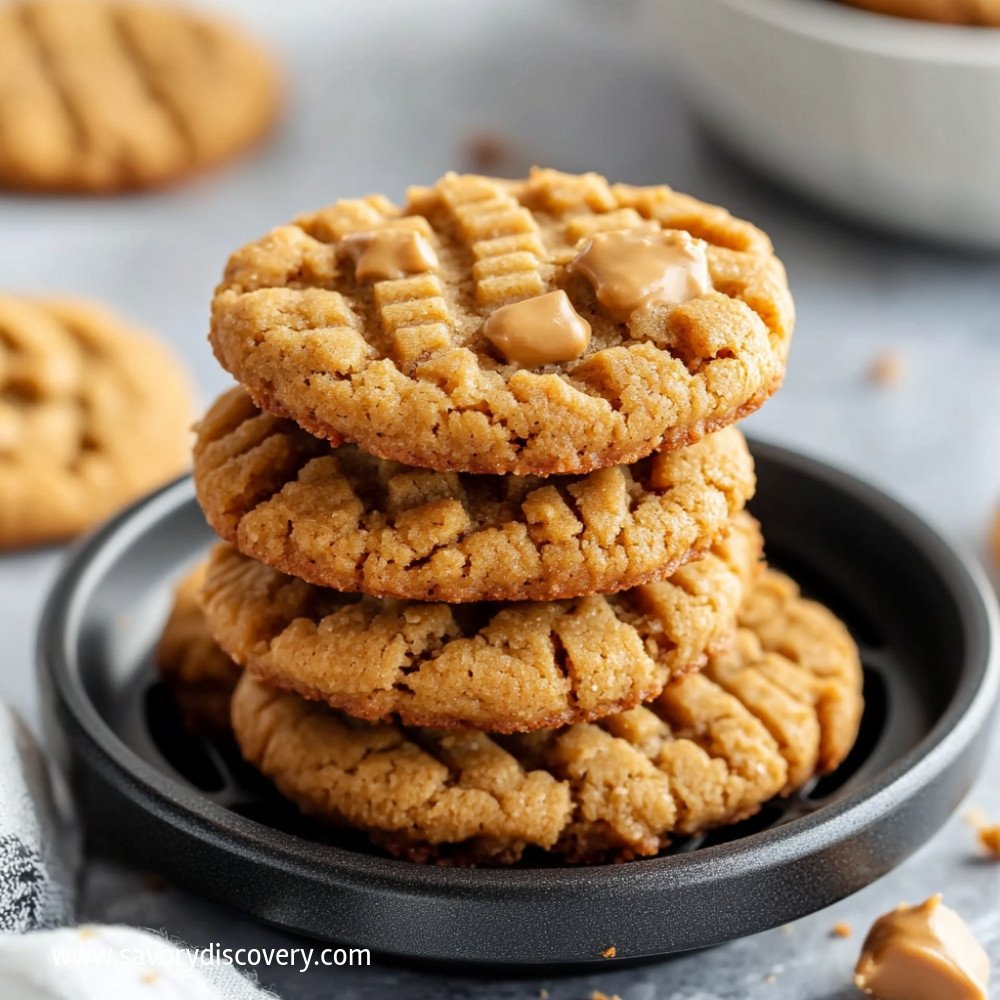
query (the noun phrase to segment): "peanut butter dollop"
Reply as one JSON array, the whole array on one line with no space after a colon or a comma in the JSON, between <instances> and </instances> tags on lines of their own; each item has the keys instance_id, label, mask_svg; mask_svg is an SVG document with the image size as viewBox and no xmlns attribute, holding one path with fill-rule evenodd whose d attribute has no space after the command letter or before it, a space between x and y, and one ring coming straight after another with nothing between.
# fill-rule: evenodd
<instances>
[{"instance_id":1,"label":"peanut butter dollop","mask_svg":"<svg viewBox=\"0 0 1000 1000\"><path fill-rule=\"evenodd\" d=\"M589 343L591 331L590 324L576 312L565 291L558 290L498 308L487 318L482 333L499 351L507 362L526 368L569 361L581 356Z\"/></svg>"},{"instance_id":2,"label":"peanut butter dollop","mask_svg":"<svg viewBox=\"0 0 1000 1000\"><path fill-rule=\"evenodd\" d=\"M593 286L599 304L614 321L623 322L636 310L656 304L677 305L704 294L712 288L704 244L683 231L639 229L598 233L591 238L571 264L571 269L583 275Z\"/></svg>"},{"instance_id":3,"label":"peanut butter dollop","mask_svg":"<svg viewBox=\"0 0 1000 1000\"><path fill-rule=\"evenodd\" d=\"M986 1000L990 960L960 916L942 903L942 897L939 893L914 908L904 905L878 919L868 934L855 970L855 984L866 994L880 1000Z\"/></svg>"},{"instance_id":4,"label":"peanut butter dollop","mask_svg":"<svg viewBox=\"0 0 1000 1000\"><path fill-rule=\"evenodd\" d=\"M426 272L438 268L438 260L433 248L425 237L416 230L386 228L379 230L353 233L345 238L342 245L346 253L356 264L356 276L359 281L397 279L408 275Z\"/></svg>"}]
</instances>

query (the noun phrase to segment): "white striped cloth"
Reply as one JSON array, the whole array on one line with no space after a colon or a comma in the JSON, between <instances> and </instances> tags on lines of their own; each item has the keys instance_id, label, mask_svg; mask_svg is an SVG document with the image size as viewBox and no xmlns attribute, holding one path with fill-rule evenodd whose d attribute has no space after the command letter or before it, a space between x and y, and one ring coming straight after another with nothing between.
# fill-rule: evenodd
<instances>
[{"instance_id":1,"label":"white striped cloth","mask_svg":"<svg viewBox=\"0 0 1000 1000\"><path fill-rule=\"evenodd\" d=\"M153 1000L266 1000L274 995L255 986L231 965L182 947L153 932L117 925L73 926L73 889L79 864L78 836L67 795L24 724L0 703L0 996L7 1000L132 1000L137 996Z\"/></svg>"}]
</instances>

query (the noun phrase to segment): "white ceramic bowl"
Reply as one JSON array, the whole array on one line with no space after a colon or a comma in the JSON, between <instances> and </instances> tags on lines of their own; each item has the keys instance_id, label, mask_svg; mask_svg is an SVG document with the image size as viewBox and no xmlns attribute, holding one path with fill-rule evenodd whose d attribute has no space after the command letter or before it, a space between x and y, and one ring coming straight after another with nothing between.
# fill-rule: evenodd
<instances>
[{"instance_id":1,"label":"white ceramic bowl","mask_svg":"<svg viewBox=\"0 0 1000 1000\"><path fill-rule=\"evenodd\" d=\"M777 178L843 212L898 232L984 248L1000 249L1000 29L956 27L875 15L828 0L652 0L647 10L650 27L710 128L746 158Z\"/></svg>"}]
</instances>

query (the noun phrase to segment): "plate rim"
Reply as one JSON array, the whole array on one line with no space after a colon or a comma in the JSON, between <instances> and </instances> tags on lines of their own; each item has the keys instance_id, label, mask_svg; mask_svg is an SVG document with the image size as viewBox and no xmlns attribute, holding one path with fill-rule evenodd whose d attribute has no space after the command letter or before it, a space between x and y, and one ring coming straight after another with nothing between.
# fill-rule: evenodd
<instances>
[{"instance_id":1,"label":"plate rim","mask_svg":"<svg viewBox=\"0 0 1000 1000\"><path fill-rule=\"evenodd\" d=\"M311 881L321 878L340 887L389 887L395 892L454 899L485 892L498 901L535 898L539 893L569 893L575 898L636 889L651 881L662 889L679 878L686 886L713 881L737 857L744 874L769 869L833 848L845 839L845 829L856 837L885 819L902 802L928 785L967 751L989 719L1000 690L1000 613L987 577L972 557L907 507L856 475L784 446L752 438L752 452L844 491L894 524L921 551L954 594L968 644L965 670L947 707L919 743L872 780L836 802L781 825L693 852L630 861L626 864L540 868L469 868L423 865L311 841L234 812L144 760L108 726L84 689L72 649L82 606L91 592L87 583L156 522L196 500L190 475L182 476L126 508L76 546L63 565L45 603L38 630L37 665L42 686L54 696L56 723L74 751L120 789L124 780L134 805L168 815L179 832L228 852L235 842L248 860L297 873ZM968 677L970 665L979 676Z\"/></svg>"}]
</instances>

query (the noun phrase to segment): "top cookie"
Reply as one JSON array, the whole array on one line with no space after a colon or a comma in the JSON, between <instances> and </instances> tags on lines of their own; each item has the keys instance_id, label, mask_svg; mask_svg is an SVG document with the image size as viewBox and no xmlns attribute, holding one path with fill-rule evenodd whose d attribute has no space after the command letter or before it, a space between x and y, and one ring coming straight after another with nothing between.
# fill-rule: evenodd
<instances>
[{"instance_id":1,"label":"top cookie","mask_svg":"<svg viewBox=\"0 0 1000 1000\"><path fill-rule=\"evenodd\" d=\"M279 91L276 73L265 53L233 27L190 12L161 6L80 0L30 0L0 8L0 185L24 190L102 192L151 186L167 182L225 158L259 138L276 116Z\"/></svg>"},{"instance_id":2,"label":"top cookie","mask_svg":"<svg viewBox=\"0 0 1000 1000\"><path fill-rule=\"evenodd\" d=\"M130 500L183 471L189 457L192 404L187 384L175 360L157 342L126 327L120 319L93 304L47 301L0 295L0 549L65 538L86 529Z\"/></svg>"},{"instance_id":3,"label":"top cookie","mask_svg":"<svg viewBox=\"0 0 1000 1000\"><path fill-rule=\"evenodd\" d=\"M342 202L276 230L233 254L214 300L211 339L219 360L244 386L258 405L334 442L346 439L381 457L438 470L548 475L586 472L683 446L757 408L782 382L794 313L783 270L765 234L724 211L662 187L611 186L597 174L577 176L537 169L523 182L449 174L430 188L413 189L403 210L379 196Z\"/></svg>"},{"instance_id":4,"label":"top cookie","mask_svg":"<svg viewBox=\"0 0 1000 1000\"><path fill-rule=\"evenodd\" d=\"M200 503L212 528L250 557L317 585L379 596L450 602L549 600L615 592L664 576L707 550L754 491L753 463L742 434L732 426L682 450L656 454L631 466L600 470L581 476L548 478L441 473L409 467L370 456L351 445L333 446L302 431L295 423L259 411L239 387L220 397L199 424L195 455L195 482Z\"/></svg>"}]
</instances>

